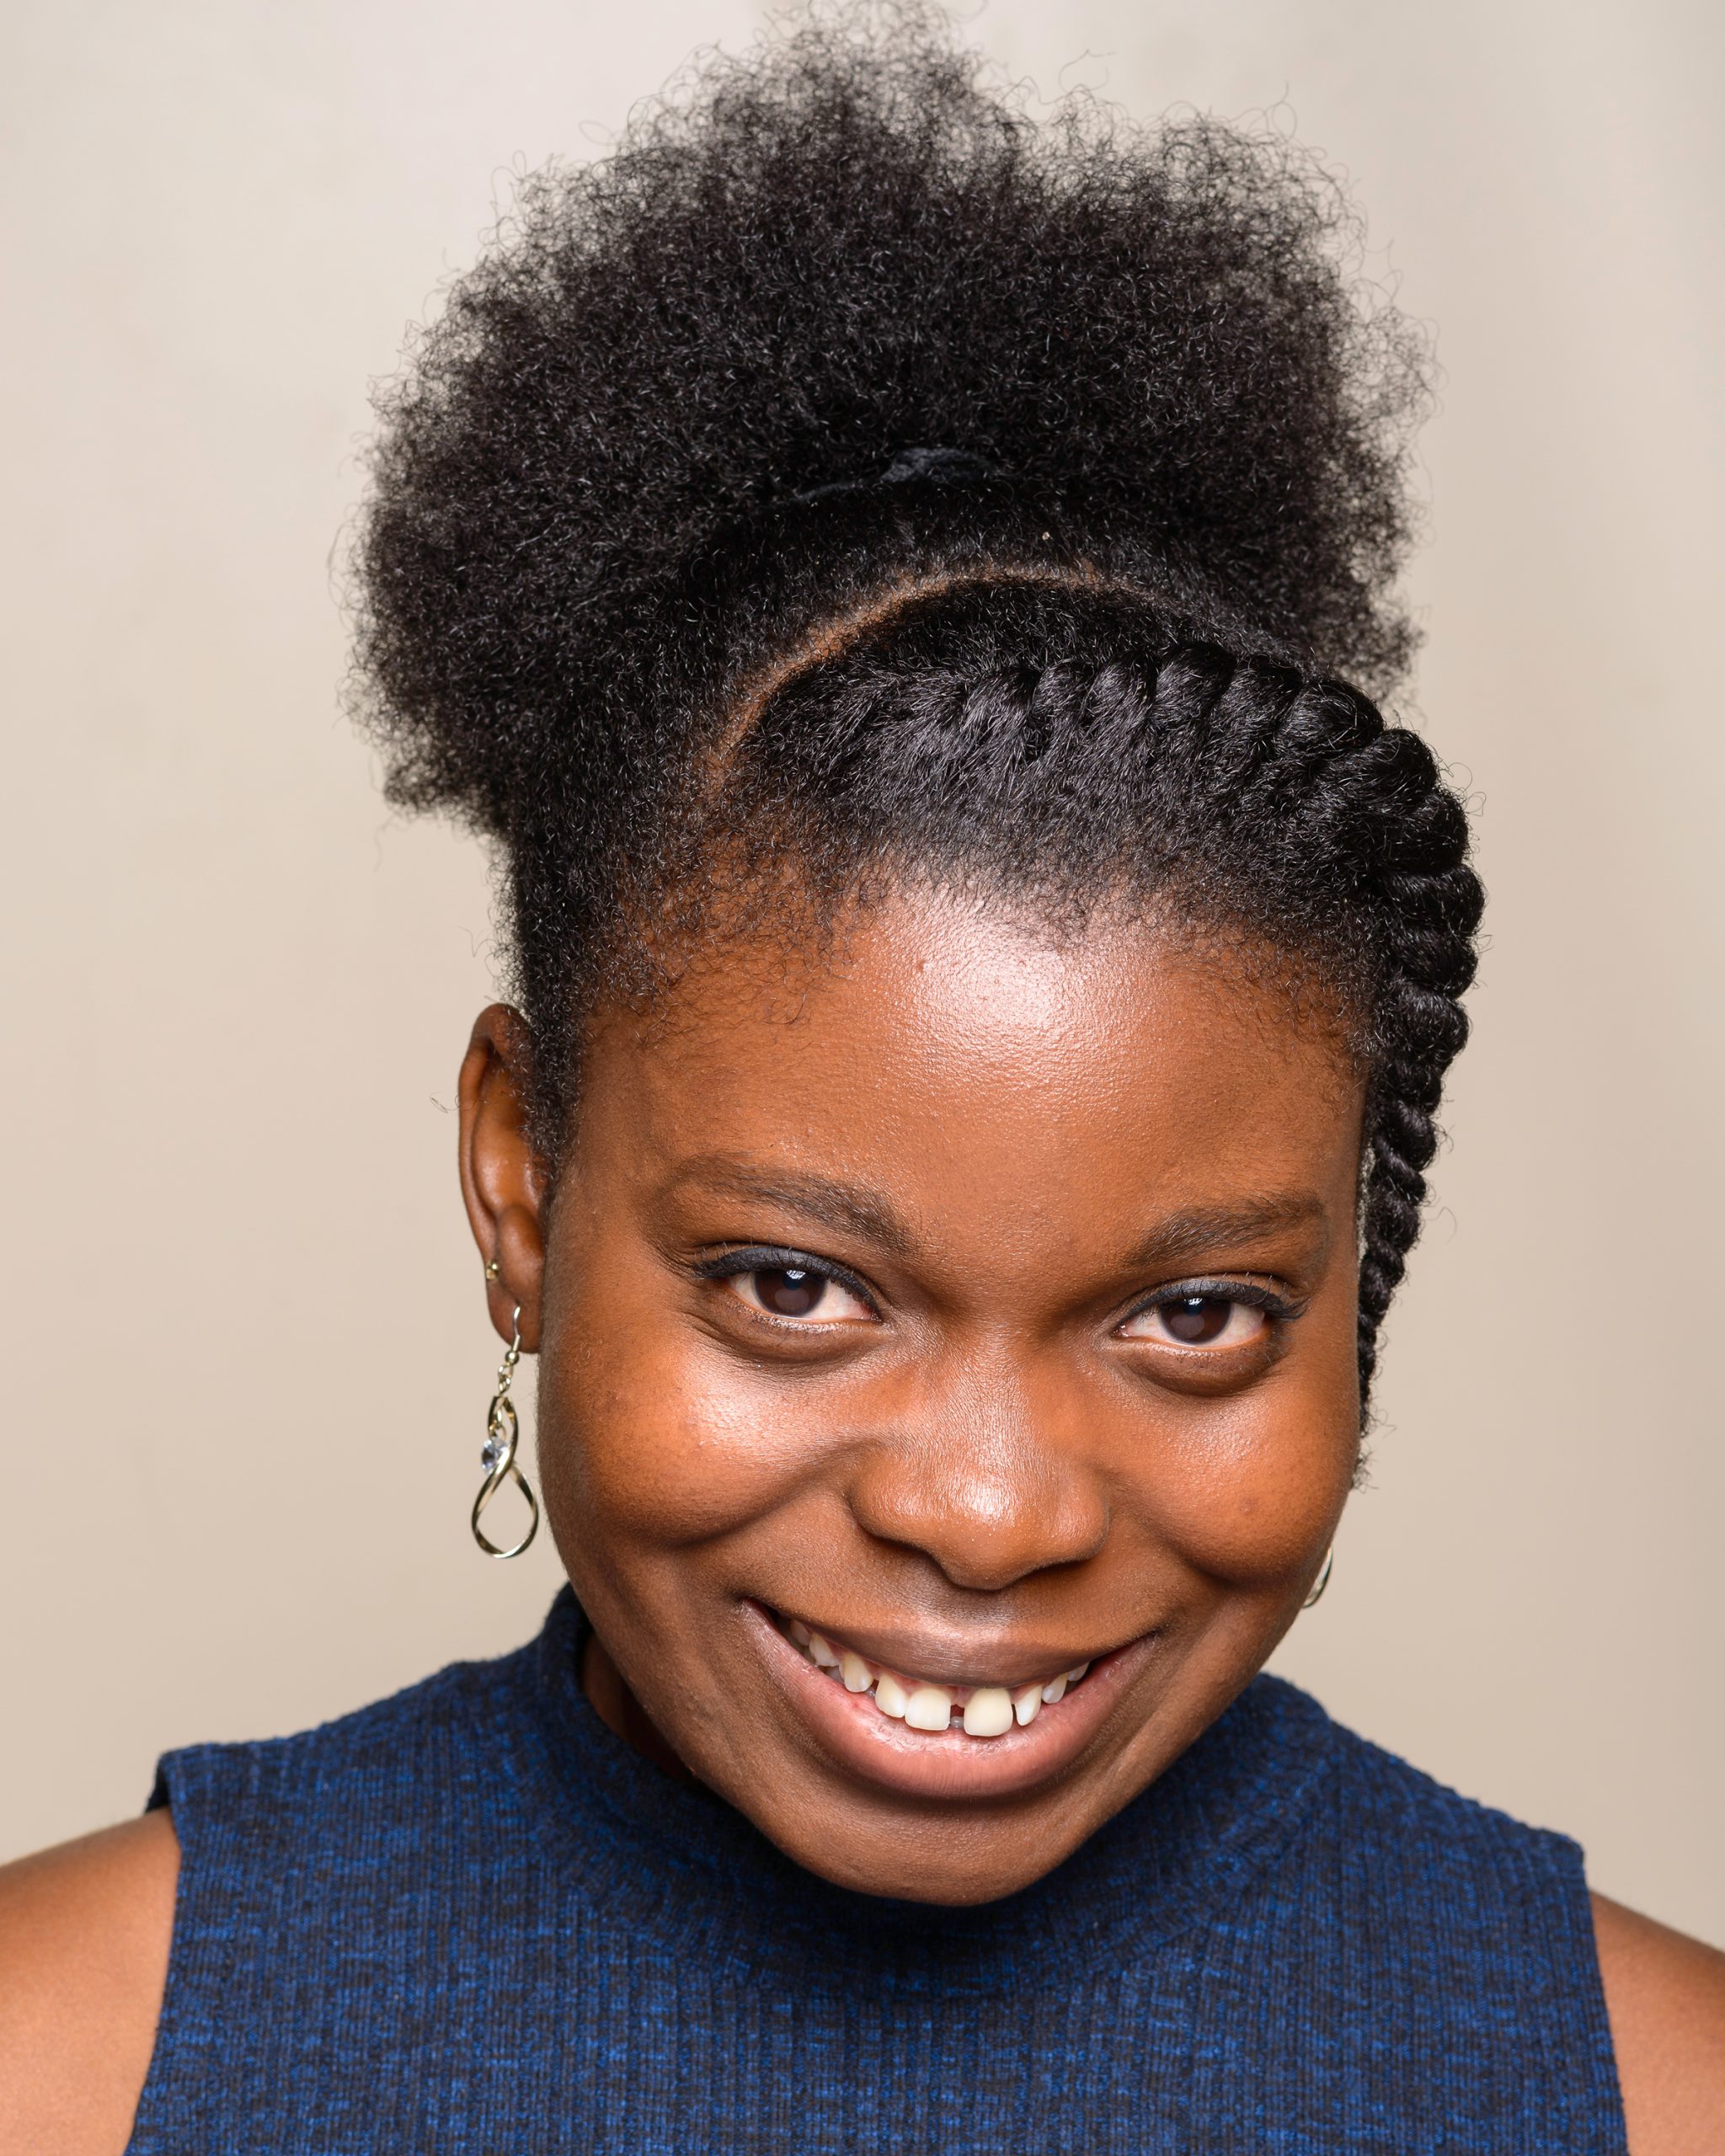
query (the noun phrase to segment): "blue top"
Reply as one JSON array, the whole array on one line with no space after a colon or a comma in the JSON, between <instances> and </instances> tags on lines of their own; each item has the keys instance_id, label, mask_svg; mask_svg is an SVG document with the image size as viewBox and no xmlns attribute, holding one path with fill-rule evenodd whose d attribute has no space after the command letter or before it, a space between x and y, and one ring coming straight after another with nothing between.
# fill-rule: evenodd
<instances>
[{"instance_id":1,"label":"blue top","mask_svg":"<svg viewBox=\"0 0 1725 2156\"><path fill-rule=\"evenodd\" d=\"M1626 2156L1621 2112L1578 1849L1464 1800L1336 1726L1300 1691L1262 1676L1174 1767L1051 1876L1001 1903L961 1911L864 1897L802 1872L718 1798L670 1780L603 1728L578 1688L581 1614L565 1591L537 1642L495 1662L464 1664L323 1729L273 1742L191 1748L164 1760L153 1801L170 1804L184 1854L166 2000L131 2155L536 2156L537 2152L1042 2156L1044 2152L1382 2156Z\"/></svg>"}]
</instances>

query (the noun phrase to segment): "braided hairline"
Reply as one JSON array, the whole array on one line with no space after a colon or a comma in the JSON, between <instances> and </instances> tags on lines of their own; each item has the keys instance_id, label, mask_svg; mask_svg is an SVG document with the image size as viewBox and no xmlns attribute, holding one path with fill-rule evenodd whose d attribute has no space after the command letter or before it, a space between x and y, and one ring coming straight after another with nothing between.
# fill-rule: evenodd
<instances>
[{"instance_id":1,"label":"braided hairline","mask_svg":"<svg viewBox=\"0 0 1725 2156\"><path fill-rule=\"evenodd\" d=\"M1223 748L1215 724L1236 693L1248 691L1241 719L1248 730L1227 765L1206 775L1213 801L1248 810L1270 796L1313 805L1327 793L1331 846L1349 870L1361 912L1371 918L1376 963L1359 1204L1358 1357L1364 1426L1377 1357L1379 1330L1420 1229L1428 1168L1440 1139L1436 1115L1445 1071L1467 1038L1459 998L1474 975L1473 936L1482 905L1482 885L1466 860L1466 828L1460 805L1425 744L1407 728L1386 723L1375 703L1342 682L1296 678L1287 667L1209 650L1198 705L1207 733L1198 750L1209 761ZM1199 654L1187 651L1176 658L1189 669Z\"/></svg>"},{"instance_id":2,"label":"braided hairline","mask_svg":"<svg viewBox=\"0 0 1725 2156\"><path fill-rule=\"evenodd\" d=\"M1155 670L1159 683L1183 660L1206 674L1194 713L1209 733L1201 752L1213 758L1223 745L1212 728L1233 688L1253 691L1243 760L1210 775L1217 794L1236 803L1270 790L1291 806L1330 795L1332 846L1343 854L1362 911L1372 915L1378 960L1359 1207L1358 1348L1363 1422L1377 1358L1379 1330L1419 1230L1428 1167L1439 1142L1435 1115L1444 1074L1467 1035L1458 998L1473 975L1472 945L1482 894L1466 862L1458 805L1424 744L1407 728L1386 723L1375 702L1344 683L1304 676L1290 664L1231 654L1201 638L1167 654ZM1070 568L1011 562L908 578L820 624L750 681L703 761L701 795L709 807L722 792L743 749L777 696L928 601L991 587L1081 592L1128 600L1167 620L1188 613L1167 594L1081 563ZM1458 828L1434 859L1404 867L1435 811L1455 810Z\"/></svg>"},{"instance_id":3,"label":"braided hairline","mask_svg":"<svg viewBox=\"0 0 1725 2156\"><path fill-rule=\"evenodd\" d=\"M1426 998L1441 1006L1452 1022L1446 1041L1397 1054L1401 1043L1386 1042L1375 1067L1368 1099L1360 1221L1359 1357L1363 1403L1376 1367L1379 1327L1405 1272L1407 1257L1418 1234L1427 1191L1426 1171L1441 1138L1435 1113L1443 1075L1466 1038L1467 1026L1455 995L1424 989L1406 974L1388 986L1381 1002ZM1479 885L1471 869L1455 872L1463 914L1477 918ZM1457 925L1454 939L1458 955L1466 953L1471 963L1471 931Z\"/></svg>"},{"instance_id":4,"label":"braided hairline","mask_svg":"<svg viewBox=\"0 0 1725 2156\"><path fill-rule=\"evenodd\" d=\"M1359 1230L1358 1352L1363 1425L1377 1360L1379 1330L1420 1229L1428 1168L1440 1140L1436 1115L1445 1071L1466 1039L1467 1022L1458 1001L1474 974L1473 936L1483 902L1479 879L1466 862L1466 829L1460 806L1426 745L1407 728L1386 723L1375 706L1343 684L1306 682L1282 709L1261 771L1272 786L1291 764L1307 801L1329 789L1335 819L1367 867L1359 897L1376 920L1381 972L1373 987L1374 1033L1363 1137ZM1317 702L1333 731L1327 745L1301 731Z\"/></svg>"},{"instance_id":5,"label":"braided hairline","mask_svg":"<svg viewBox=\"0 0 1725 2156\"><path fill-rule=\"evenodd\" d=\"M1379 1330L1418 1234L1428 1188L1425 1173L1441 1140L1436 1114L1445 1071L1466 1040L1469 1024L1459 1002L1476 969L1473 938L1483 904L1483 889L1457 844L1455 857L1421 874L1392 872L1378 878L1378 888L1402 931L1392 937L1394 970L1379 985L1378 1041L1368 1100L1360 1225L1359 1364L1364 1406L1377 1360ZM1424 806L1458 805L1421 744L1429 775L1423 799L1408 808L1403 821L1409 824Z\"/></svg>"}]
</instances>

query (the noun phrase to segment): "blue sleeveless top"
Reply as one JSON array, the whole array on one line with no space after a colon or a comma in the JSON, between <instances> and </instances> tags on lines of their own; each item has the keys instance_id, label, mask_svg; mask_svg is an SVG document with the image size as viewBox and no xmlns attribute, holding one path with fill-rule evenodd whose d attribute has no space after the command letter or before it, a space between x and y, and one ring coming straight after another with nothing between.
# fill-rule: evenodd
<instances>
[{"instance_id":1,"label":"blue sleeveless top","mask_svg":"<svg viewBox=\"0 0 1725 2156\"><path fill-rule=\"evenodd\" d=\"M565 1592L537 1642L495 1662L462 1665L322 1730L276 1742L189 1748L163 1761L153 1802L169 1804L184 1854L166 2000L130 2156L536 2156L539 2153L1044 2156L1044 2152L1382 2156L1626 2156L1623 2122L1578 1849L1465 1801L1337 1726L1301 1692L1261 1677L1170 1771L1047 1879L996 1904L956 1910L859 1897L801 1871L718 1798L669 1779L605 1730L579 1690L581 1614Z\"/></svg>"}]
</instances>

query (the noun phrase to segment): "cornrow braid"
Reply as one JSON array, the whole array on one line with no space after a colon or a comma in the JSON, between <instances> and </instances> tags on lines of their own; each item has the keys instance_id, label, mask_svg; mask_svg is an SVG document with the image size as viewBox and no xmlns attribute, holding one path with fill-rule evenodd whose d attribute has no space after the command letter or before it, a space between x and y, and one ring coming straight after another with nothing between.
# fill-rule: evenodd
<instances>
[{"instance_id":1,"label":"cornrow braid","mask_svg":"<svg viewBox=\"0 0 1725 2156\"><path fill-rule=\"evenodd\" d=\"M727 748L726 779L707 814L759 863L799 860L830 899L879 863L1026 894L1055 909L1125 885L1197 925L1234 931L1318 969L1354 1015L1350 1031L1368 1077L1359 1214L1359 1361L1363 1403L1375 1367L1379 1329L1418 1230L1445 1072L1467 1036L1460 999L1472 979L1482 890L1468 862L1466 814L1425 744L1352 686L1199 638L1158 599L1133 589L992 572L971 580L913 585L828 632L819 658L780 681Z\"/></svg>"},{"instance_id":2,"label":"cornrow braid","mask_svg":"<svg viewBox=\"0 0 1725 2156\"><path fill-rule=\"evenodd\" d=\"M1278 760L1289 768L1286 792L1294 827L1313 843L1315 856L1352 894L1373 942L1370 1073L1364 1138L1359 1229L1359 1350L1362 1399L1367 1398L1377 1361L1379 1330L1419 1230L1428 1168L1439 1142L1436 1118L1446 1068L1466 1042L1469 1023L1459 1001L1474 978L1484 890L1468 862L1466 814L1423 739L1402 726L1387 726L1368 700L1334 683L1318 683L1302 691L1288 709L1279 736Z\"/></svg>"},{"instance_id":3,"label":"cornrow braid","mask_svg":"<svg viewBox=\"0 0 1725 2156\"><path fill-rule=\"evenodd\" d=\"M1446 1068L1466 1042L1469 1024L1459 1001L1475 976L1483 889L1469 862L1466 815L1423 740L1404 727L1388 726L1370 701L1343 684L1318 680L1290 690L1287 677L1259 663L1231 671L1229 690L1242 706L1237 743L1211 742L1211 784L1241 788L1240 818L1261 830L1268 794L1279 798L1284 830L1307 854L1307 873L1348 892L1373 942L1370 1065L1361 1185L1359 1334L1362 1397L1367 1395L1377 1361L1379 1331L1418 1232L1427 1190L1425 1174L1440 1139L1436 1118Z\"/></svg>"}]
</instances>

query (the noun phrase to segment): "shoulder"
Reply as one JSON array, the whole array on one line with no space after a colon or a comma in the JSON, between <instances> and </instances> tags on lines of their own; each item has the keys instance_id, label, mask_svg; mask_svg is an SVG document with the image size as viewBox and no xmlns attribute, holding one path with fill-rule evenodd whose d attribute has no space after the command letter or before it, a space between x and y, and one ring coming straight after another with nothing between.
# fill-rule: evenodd
<instances>
[{"instance_id":1,"label":"shoulder","mask_svg":"<svg viewBox=\"0 0 1725 2156\"><path fill-rule=\"evenodd\" d=\"M1725 2107L1725 1954L1594 1894L1592 1903L1599 1965L1623 2095L1631 2156L1711 2156L1718 2150Z\"/></svg>"},{"instance_id":2,"label":"shoulder","mask_svg":"<svg viewBox=\"0 0 1725 2156\"><path fill-rule=\"evenodd\" d=\"M240 1893L273 1877L328 1873L346 1852L365 1844L371 1861L385 1825L408 1837L444 1830L449 1812L473 1801L477 1783L512 1758L531 1721L523 1705L531 1689L531 1648L490 1661L457 1662L402 1690L321 1724L283 1737L195 1744L165 1754L158 1764L156 1801L172 1811L194 1899Z\"/></svg>"},{"instance_id":3,"label":"shoulder","mask_svg":"<svg viewBox=\"0 0 1725 2156\"><path fill-rule=\"evenodd\" d=\"M0 1868L0 2156L120 2156L150 2068L172 1961L175 1988L209 1975L208 1941L241 1924L275 1923L282 1892L335 1921L343 1880L393 1867L412 1887L420 1842L463 1822L477 1849L495 1843L494 1774L517 1747L534 1663L532 1646L492 1662L458 1663L393 1696L295 1737L187 1748L163 1758L152 1810L142 1818Z\"/></svg>"},{"instance_id":4,"label":"shoulder","mask_svg":"<svg viewBox=\"0 0 1725 2156\"><path fill-rule=\"evenodd\" d=\"M1274 1682L1284 1715L1292 1705L1322 1730L1322 1747L1311 1746L1322 1771L1313 1777L1312 1795L1348 1854L1349 1863L1383 1870L1408 1889L1426 1883L1446 1923L1457 1914L1444 1896L1465 1881L1467 1911L1471 1918L1526 1929L1530 1951L1562 1950L1573 1933L1591 1947L1583 1854L1578 1844L1562 1834L1530 1825L1455 1790L1407 1760L1331 1719L1319 1704L1284 1681L1259 1678L1261 1687Z\"/></svg>"},{"instance_id":5,"label":"shoulder","mask_svg":"<svg viewBox=\"0 0 1725 2156\"><path fill-rule=\"evenodd\" d=\"M1719 2156L1725 2111L1725 1954L1586 1890L1582 1852L1567 1837L1525 1825L1456 1792L1332 1722L1333 1796L1347 1818L1350 1859L1370 1863L1374 1847L1392 1867L1409 1864L1444 1886L1444 1903L1467 1910L1470 1927L1489 1934L1497 1949L1576 1974L1578 1956L1595 1957L1632 2156Z\"/></svg>"},{"instance_id":6,"label":"shoulder","mask_svg":"<svg viewBox=\"0 0 1725 2156\"><path fill-rule=\"evenodd\" d=\"M1355 1732L1332 1721L1327 1792L1354 1860L1395 1876L1407 1891L1423 1889L1434 1919L1447 1931L1458 1934L1464 1924L1490 1940L1495 1951L1543 1963L1573 1964L1578 1951L1590 1968L1594 1945L1583 1852L1573 1838L1531 1824L1456 1790Z\"/></svg>"},{"instance_id":7,"label":"shoulder","mask_svg":"<svg viewBox=\"0 0 1725 2156\"><path fill-rule=\"evenodd\" d=\"M0 2156L120 2156L126 2143L150 2061L168 1966L179 1865L178 1843L168 1812L160 1811L0 1868Z\"/></svg>"}]
</instances>

